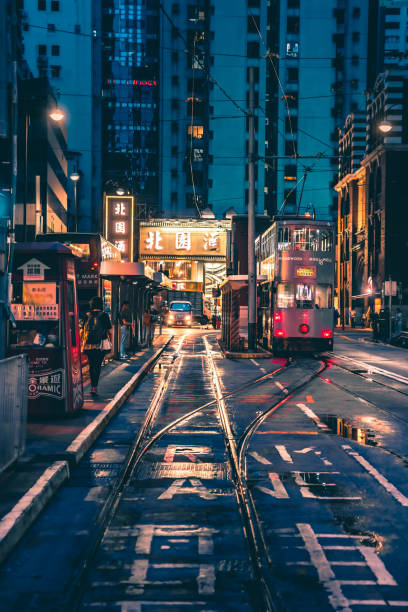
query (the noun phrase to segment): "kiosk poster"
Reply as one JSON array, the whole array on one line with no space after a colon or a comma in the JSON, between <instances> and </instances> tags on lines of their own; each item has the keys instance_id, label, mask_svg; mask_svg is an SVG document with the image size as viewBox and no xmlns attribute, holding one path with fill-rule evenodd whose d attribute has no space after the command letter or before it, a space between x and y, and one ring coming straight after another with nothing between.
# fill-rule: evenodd
<instances>
[{"instance_id":1,"label":"kiosk poster","mask_svg":"<svg viewBox=\"0 0 408 612\"><path fill-rule=\"evenodd\" d=\"M58 400L63 400L65 397L65 373L62 367L58 367L60 359L55 359L53 355L39 354L35 355L30 355L29 374L28 399L34 400L40 397L47 397Z\"/></svg>"}]
</instances>

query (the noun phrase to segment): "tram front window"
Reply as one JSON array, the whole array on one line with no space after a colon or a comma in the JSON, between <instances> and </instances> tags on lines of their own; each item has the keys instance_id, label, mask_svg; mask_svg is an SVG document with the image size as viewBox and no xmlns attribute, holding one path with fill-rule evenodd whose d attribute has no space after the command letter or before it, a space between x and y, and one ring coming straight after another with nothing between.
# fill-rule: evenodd
<instances>
[{"instance_id":1,"label":"tram front window","mask_svg":"<svg viewBox=\"0 0 408 612\"><path fill-rule=\"evenodd\" d=\"M327 309L332 307L332 286L327 284L328 285L324 284L320 285L316 285L316 289L315 302L316 308L323 309Z\"/></svg>"},{"instance_id":2,"label":"tram front window","mask_svg":"<svg viewBox=\"0 0 408 612\"><path fill-rule=\"evenodd\" d=\"M305 284L296 284L296 304L297 308L302 309L313 309L313 287L309 285Z\"/></svg>"},{"instance_id":3,"label":"tram front window","mask_svg":"<svg viewBox=\"0 0 408 612\"><path fill-rule=\"evenodd\" d=\"M308 251L319 251L319 244L320 232L318 229L304 228L299 229L295 229L293 232L293 241L295 250Z\"/></svg>"},{"instance_id":4,"label":"tram front window","mask_svg":"<svg viewBox=\"0 0 408 612\"><path fill-rule=\"evenodd\" d=\"M277 287L276 308L294 308L294 287L293 283L279 283Z\"/></svg>"}]
</instances>

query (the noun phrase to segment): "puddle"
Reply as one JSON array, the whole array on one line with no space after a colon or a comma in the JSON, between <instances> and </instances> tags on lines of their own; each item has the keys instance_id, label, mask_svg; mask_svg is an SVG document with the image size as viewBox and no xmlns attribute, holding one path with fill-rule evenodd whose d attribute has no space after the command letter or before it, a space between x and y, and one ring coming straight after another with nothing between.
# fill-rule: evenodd
<instances>
[{"instance_id":1,"label":"puddle","mask_svg":"<svg viewBox=\"0 0 408 612\"><path fill-rule=\"evenodd\" d=\"M356 424L346 419L332 415L327 415L321 419L330 429L332 433L338 436L355 441L363 445L376 446L380 446L381 442L376 435L371 429L360 427Z\"/></svg>"},{"instance_id":2,"label":"puddle","mask_svg":"<svg viewBox=\"0 0 408 612\"><path fill-rule=\"evenodd\" d=\"M365 530L361 528L361 518L355 515L351 516L339 515L335 515L334 518L336 522L340 525L344 532L354 536L360 536L359 544L365 546L371 547L375 549L378 554L384 547L385 543L385 538L372 531Z\"/></svg>"}]
</instances>

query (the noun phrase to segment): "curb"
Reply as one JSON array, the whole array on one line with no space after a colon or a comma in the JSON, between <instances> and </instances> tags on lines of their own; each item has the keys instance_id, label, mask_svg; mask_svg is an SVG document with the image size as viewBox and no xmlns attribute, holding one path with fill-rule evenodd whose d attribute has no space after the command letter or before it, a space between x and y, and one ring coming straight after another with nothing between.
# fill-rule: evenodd
<instances>
[{"instance_id":1,"label":"curb","mask_svg":"<svg viewBox=\"0 0 408 612\"><path fill-rule=\"evenodd\" d=\"M271 357L272 353L269 352L262 349L261 351L255 351L251 353L247 352L233 351L228 351L224 346L222 341L218 337L217 339L218 345L223 353L224 357L228 359L265 359Z\"/></svg>"},{"instance_id":2,"label":"curb","mask_svg":"<svg viewBox=\"0 0 408 612\"><path fill-rule=\"evenodd\" d=\"M62 484L70 478L69 467L67 461L57 461L47 468L36 482L18 502L9 513L4 516L0 522L0 563L4 560L35 520L45 506Z\"/></svg>"},{"instance_id":3,"label":"curb","mask_svg":"<svg viewBox=\"0 0 408 612\"><path fill-rule=\"evenodd\" d=\"M0 520L0 565L37 518L43 509L60 487L64 483L70 478L70 466L75 465L79 462L135 389L153 364L170 343L174 336L170 336L167 342L154 353L105 407L102 411L71 443L65 451L64 455L67 459L55 462L48 467L29 490L24 494L10 512Z\"/></svg>"}]
</instances>

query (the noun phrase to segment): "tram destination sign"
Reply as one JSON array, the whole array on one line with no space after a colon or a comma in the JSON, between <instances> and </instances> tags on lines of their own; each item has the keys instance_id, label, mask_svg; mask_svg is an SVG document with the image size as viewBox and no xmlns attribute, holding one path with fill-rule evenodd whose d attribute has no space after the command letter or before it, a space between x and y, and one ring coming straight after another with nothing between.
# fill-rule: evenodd
<instances>
[{"instance_id":1,"label":"tram destination sign","mask_svg":"<svg viewBox=\"0 0 408 612\"><path fill-rule=\"evenodd\" d=\"M316 267L314 266L299 266L301 267L296 267L296 277L303 278L316 278Z\"/></svg>"}]
</instances>

